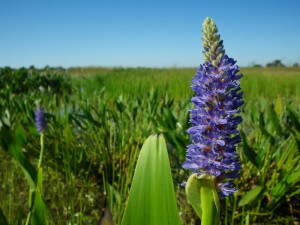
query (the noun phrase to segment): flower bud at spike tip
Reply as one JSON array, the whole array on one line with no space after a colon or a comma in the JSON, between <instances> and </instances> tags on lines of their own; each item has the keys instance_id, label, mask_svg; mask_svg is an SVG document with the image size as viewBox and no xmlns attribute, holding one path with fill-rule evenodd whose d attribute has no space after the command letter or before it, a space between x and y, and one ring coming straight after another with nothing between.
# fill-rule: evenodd
<instances>
[{"instance_id":1,"label":"flower bud at spike tip","mask_svg":"<svg viewBox=\"0 0 300 225\"><path fill-rule=\"evenodd\" d=\"M211 62L213 66L218 66L223 55L224 55L225 51L223 48L223 42L224 41L220 40L220 35L217 34L218 30L217 26L215 24L211 18L207 17L203 23L203 38L204 58L206 62Z\"/></svg>"},{"instance_id":2,"label":"flower bud at spike tip","mask_svg":"<svg viewBox=\"0 0 300 225\"><path fill-rule=\"evenodd\" d=\"M45 129L46 131L47 126L43 108L36 108L34 115L35 113L35 122L36 128L39 134L41 134Z\"/></svg>"},{"instance_id":3,"label":"flower bud at spike tip","mask_svg":"<svg viewBox=\"0 0 300 225\"><path fill-rule=\"evenodd\" d=\"M198 177L205 174L213 177L215 181L215 185L217 190L221 196L228 196L236 192L234 185L233 179L239 177L240 164L238 155L236 152L236 144L240 142L241 138L237 126L243 119L236 114L240 112L239 107L243 105L242 96L239 80L242 76L239 72L239 67L235 65L236 61L226 55L219 35L216 34L218 30L212 19L208 18L203 22L203 38L205 62L200 66L192 80L192 89L196 94L191 100L194 104L194 108L190 110L190 123L193 125L187 131L191 137L191 144L187 147L186 160L183 164L183 168L191 170L191 174L197 174Z\"/></svg>"}]
</instances>

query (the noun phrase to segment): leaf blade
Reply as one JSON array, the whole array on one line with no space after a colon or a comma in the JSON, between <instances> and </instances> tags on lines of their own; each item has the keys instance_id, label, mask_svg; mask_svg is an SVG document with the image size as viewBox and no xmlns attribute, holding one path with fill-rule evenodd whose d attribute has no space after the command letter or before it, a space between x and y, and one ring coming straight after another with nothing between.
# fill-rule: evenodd
<instances>
[{"instance_id":1,"label":"leaf blade","mask_svg":"<svg viewBox=\"0 0 300 225\"><path fill-rule=\"evenodd\" d=\"M181 225L176 202L168 156L165 140L162 135L151 135L145 142L139 156L127 204L121 225L161 225L168 224Z\"/></svg>"},{"instance_id":2,"label":"leaf blade","mask_svg":"<svg viewBox=\"0 0 300 225\"><path fill-rule=\"evenodd\" d=\"M238 206L243 206L248 204L254 201L262 192L264 188L261 186L256 186L255 188L247 192L239 202Z\"/></svg>"}]
</instances>

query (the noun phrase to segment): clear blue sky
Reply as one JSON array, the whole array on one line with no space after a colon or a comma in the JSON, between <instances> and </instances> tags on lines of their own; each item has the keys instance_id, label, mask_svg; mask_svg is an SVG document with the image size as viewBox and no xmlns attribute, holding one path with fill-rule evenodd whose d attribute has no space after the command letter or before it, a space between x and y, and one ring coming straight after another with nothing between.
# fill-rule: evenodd
<instances>
[{"instance_id":1,"label":"clear blue sky","mask_svg":"<svg viewBox=\"0 0 300 225\"><path fill-rule=\"evenodd\" d=\"M126 1L98 0L0 0L0 66L20 67L33 65L37 67L43 67L47 65L68 67L73 66L113 66L134 67L138 66L155 67L196 67L203 61L202 52L202 22L208 15L216 22L228 56L235 58L240 66L245 66L255 63L265 64L278 58L284 63L290 65L296 62L300 63L300 0L265 1L261 0L235 1L225 0L221 1L185 0L130 0Z\"/></svg>"}]
</instances>

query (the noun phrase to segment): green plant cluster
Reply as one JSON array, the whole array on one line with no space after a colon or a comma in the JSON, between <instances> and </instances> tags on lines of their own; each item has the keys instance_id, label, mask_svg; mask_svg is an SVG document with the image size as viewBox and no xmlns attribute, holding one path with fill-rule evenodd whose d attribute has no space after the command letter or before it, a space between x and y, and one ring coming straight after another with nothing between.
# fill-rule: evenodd
<instances>
[{"instance_id":1,"label":"green plant cluster","mask_svg":"<svg viewBox=\"0 0 300 225\"><path fill-rule=\"evenodd\" d=\"M285 105L281 97L278 97L272 104L262 104L258 107L247 108L249 111L248 118L242 126L241 131L243 142L239 148L240 156L242 160L242 172L241 177L238 181L238 194L227 201L227 209L226 213L235 211L235 215L231 214L231 225L237 222L242 224L263 223L269 224L272 220L276 218L273 223L282 224L292 224L299 219L298 208L299 210L300 164L300 113L289 104Z\"/></svg>"},{"instance_id":2,"label":"green plant cluster","mask_svg":"<svg viewBox=\"0 0 300 225\"><path fill-rule=\"evenodd\" d=\"M146 137L153 133L157 132L157 121L165 124L164 112L174 106L174 100L167 96L161 97L155 89L149 91L147 98L121 95L116 99L109 100L104 90L99 90L88 96L78 88L72 98L65 102L64 97L51 99L47 96L39 96L40 105L45 107L48 128L45 134L44 168L43 176L45 191L45 202L48 202L49 213L53 218L52 224L63 224L67 222L85 224L91 220L95 225L101 214L101 209L107 204L111 206L116 223L121 220L138 153ZM11 160L20 160L11 149L17 149L22 161L26 163L28 171L34 178L36 173L33 169L39 154L39 138L35 129L33 113L35 99L38 95L27 96L26 102L14 97L6 103L6 108L2 108L0 125L1 129L0 139L1 147L5 154L1 156L6 158L7 167L2 167L1 175L6 176L8 172L13 176L22 176L22 172L11 168ZM24 192L24 199L16 201L13 205L9 205L9 201L4 201L1 207L5 215L9 212L20 208L20 217L9 216L9 225L26 217L27 206L25 197L28 192L25 181L20 182L5 176L4 183L11 185L12 189L8 190L3 186L0 197L6 200L9 195L15 200L20 197L13 194L20 191ZM178 113L183 110L179 105ZM21 138L22 142L16 141Z\"/></svg>"},{"instance_id":3,"label":"green plant cluster","mask_svg":"<svg viewBox=\"0 0 300 225\"><path fill-rule=\"evenodd\" d=\"M17 69L12 69L8 67L3 67L5 68L0 68L0 89L2 93L4 89L9 89L10 93L18 95L22 94L26 94L34 92L44 92L52 94L70 94L72 90L70 78L66 74L62 73L51 73L51 71L45 70L40 70L32 68L30 69L23 68Z\"/></svg>"},{"instance_id":4,"label":"green plant cluster","mask_svg":"<svg viewBox=\"0 0 300 225\"><path fill-rule=\"evenodd\" d=\"M68 69L70 76L77 79L73 79L75 85L81 87L86 92L93 94L94 90L105 88L107 97L114 99L123 94L139 95L145 97L152 87L156 88L159 95L163 95L167 92L174 100L183 101L187 100L193 94L190 86L190 82L196 72L196 68L112 68L108 69L98 68L88 68ZM241 81L241 86L244 93L244 98L248 100L252 100L260 98L260 101L272 101L279 95L285 99L296 100L299 104L300 94L299 88L300 84L300 68L279 68L241 68L241 73L245 74Z\"/></svg>"},{"instance_id":5,"label":"green plant cluster","mask_svg":"<svg viewBox=\"0 0 300 225\"><path fill-rule=\"evenodd\" d=\"M35 101L45 108L48 129L45 133L43 168L43 189L48 224L97 224L108 205L113 216L114 223L120 225L128 196L138 155L145 138L154 133L163 133L166 139L179 212L182 224L200 224L198 217L187 201L181 183L188 178L187 172L181 169L186 146L190 142L187 133L189 115L188 110L192 107L189 100L191 96L173 97L172 93L178 90L176 84L161 74L171 74L170 79L182 79L174 75L176 69L165 70L130 69L137 77L129 76L127 81L127 70L121 70L123 75L115 74L119 79L115 79L118 87L123 88L122 93L112 93L109 86L112 78L106 74L97 85L92 85L95 77L71 77L72 94L64 91L60 94L42 94L31 90L21 98L17 98L8 84L7 95L0 95L0 200L0 224L24 224L28 210L28 199L29 187L21 167L15 162L22 162L23 168L36 176L35 168L38 163L40 145L39 137L34 124ZM299 101L296 93L292 102L287 96L274 98L266 92L261 97L259 90L273 83L269 79L258 74L261 78L255 90L252 94L251 88L245 89L245 96L249 96L243 111L244 122L241 126L244 141L238 148L242 161L242 176L237 182L239 192L227 200L221 200L221 216L222 224L252 224L256 223L281 224L291 224L299 219L300 155L300 114L299 107L295 106L295 101ZM158 76L169 83L168 92L162 90ZM252 79L245 74L245 86L251 87ZM137 83L143 85L142 90L131 93ZM282 87L289 88L289 79L282 79ZM293 79L298 83L299 76L294 75ZM181 69L175 74L188 73ZM265 72L257 69L259 74ZM141 78L145 80L146 84L142 83ZM0 89L0 93L4 93L4 89ZM149 83L154 85L148 88ZM145 76L142 71L149 74Z\"/></svg>"}]
</instances>

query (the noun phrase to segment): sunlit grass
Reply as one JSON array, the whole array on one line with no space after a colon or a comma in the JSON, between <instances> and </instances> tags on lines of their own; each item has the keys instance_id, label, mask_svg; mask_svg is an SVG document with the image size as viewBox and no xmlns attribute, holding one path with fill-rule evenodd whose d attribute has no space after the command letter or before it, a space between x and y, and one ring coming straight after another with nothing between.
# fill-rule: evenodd
<instances>
[{"instance_id":1,"label":"sunlit grass","mask_svg":"<svg viewBox=\"0 0 300 225\"><path fill-rule=\"evenodd\" d=\"M182 100L187 98L193 94L190 88L190 82L196 72L196 68L192 68L176 69L177 68L168 69L134 68L124 69L126 68L107 69L99 68L99 71L95 68L82 68L81 73L86 75L74 81L78 86L82 86L86 91L91 92L105 87L108 96L114 98L122 94L137 95L145 96L147 92L154 88L158 89L160 94L168 93L169 95L178 100ZM300 93L299 89L300 85L300 68L241 68L241 72L245 75L241 81L241 86L243 90L245 99L254 99L258 97L270 100L275 99L278 95L295 100L300 98ZM71 75L76 74L76 71L70 70Z\"/></svg>"},{"instance_id":2,"label":"sunlit grass","mask_svg":"<svg viewBox=\"0 0 300 225\"><path fill-rule=\"evenodd\" d=\"M0 207L11 224L18 224L17 219L24 223L28 209L28 186L22 172L11 157L5 147L5 143L9 143L9 136L17 126L23 126L29 142L23 147L24 154L34 166L38 161L39 139L34 127L33 112L36 99L45 107L49 124L45 137L45 158L43 165L45 199L53 218L49 218L49 224L97 224L102 213L102 208L109 204L116 223L120 223L127 198L138 153L145 138L154 133L165 132L173 173L179 210L184 224L194 224L196 217L188 204L180 185L187 176L180 168L186 144L190 139L185 131L189 125L187 120L190 98L193 94L190 88L190 82L197 68L179 68L162 69L140 68L74 68L67 70L71 77L74 90L70 93L56 94L44 92L26 93L22 96L10 94L9 89L0 91L0 113L2 125L0 129L0 178L2 182L0 190ZM300 68L241 68L244 76L241 80L245 104L242 114L244 121L241 127L247 136L250 146L259 152L271 140L278 146L297 152L296 145L290 145L283 139L292 134L289 129L296 133L296 128L288 117L287 105L299 113L300 92ZM236 221L247 220L252 221L257 205L241 208L237 206L242 194L226 204L230 218L236 217ZM253 168L244 156L243 161L246 175L238 181L242 193L246 192L259 183L258 175L260 171ZM291 197L290 206L285 197L281 199L285 215L279 214L283 221L291 221L290 208L297 207L295 202L300 198L296 196ZM281 136L276 133L270 114L270 107L272 103L278 112L279 121L285 133ZM267 217L260 216L257 221L268 221ZM262 197L262 203L273 204ZM269 170L275 172L273 163ZM271 176L271 172L265 173L266 177ZM243 148L239 147L241 156ZM9 119L10 125L5 124ZM276 213L272 219L276 220ZM9 112L9 118L5 112ZM242 183L246 179L248 183ZM236 213L232 207L236 207Z\"/></svg>"}]
</instances>

